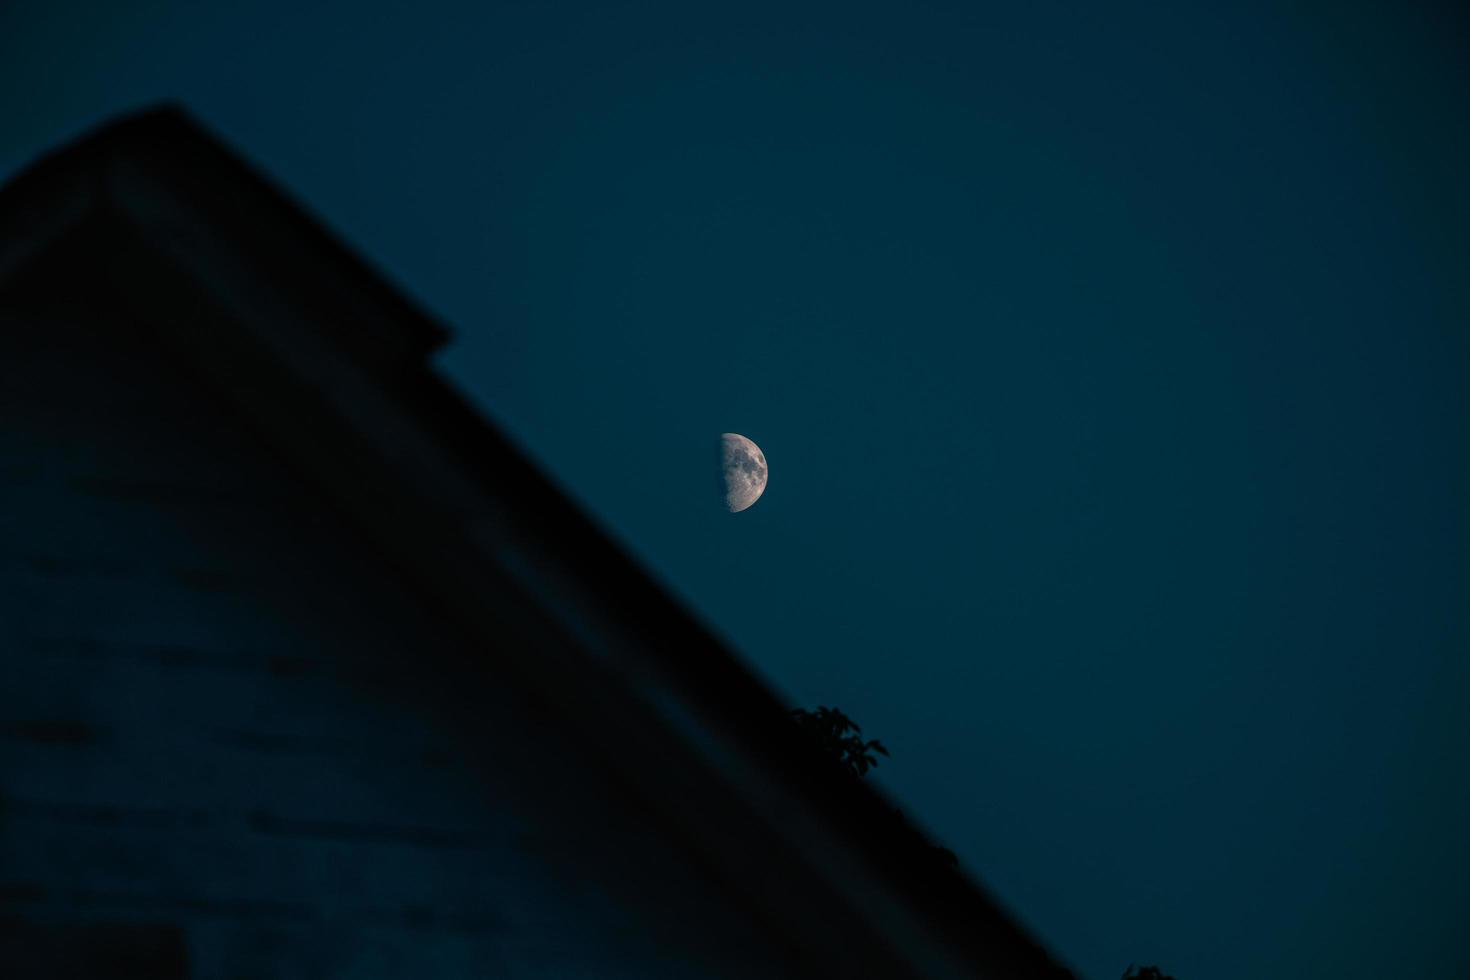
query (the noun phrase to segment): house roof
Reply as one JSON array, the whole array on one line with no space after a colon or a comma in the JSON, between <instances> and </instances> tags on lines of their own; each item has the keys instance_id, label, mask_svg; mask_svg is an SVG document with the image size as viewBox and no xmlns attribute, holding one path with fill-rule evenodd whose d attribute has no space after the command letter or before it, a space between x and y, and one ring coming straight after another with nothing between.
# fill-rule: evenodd
<instances>
[{"instance_id":1,"label":"house roof","mask_svg":"<svg viewBox=\"0 0 1470 980\"><path fill-rule=\"evenodd\" d=\"M118 121L41 160L0 191L0 290L64 243L90 242L91 275L103 278L167 345L345 514L449 622L476 639L486 660L454 668L485 683L503 683L506 670L594 739L603 734L605 760L731 889L762 905L834 974L931 977L1060 977L1069 975L970 879L944 862L875 790L822 759L789 722L785 707L729 651L652 580L507 439L432 369L428 357L449 335L296 205L176 108L159 108Z\"/></svg>"}]
</instances>

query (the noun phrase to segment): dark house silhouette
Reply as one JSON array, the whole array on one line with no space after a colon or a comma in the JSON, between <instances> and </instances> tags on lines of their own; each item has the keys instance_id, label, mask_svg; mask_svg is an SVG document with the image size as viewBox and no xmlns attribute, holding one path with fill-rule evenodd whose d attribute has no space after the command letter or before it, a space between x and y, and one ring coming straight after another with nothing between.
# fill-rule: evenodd
<instances>
[{"instance_id":1,"label":"dark house silhouette","mask_svg":"<svg viewBox=\"0 0 1470 980\"><path fill-rule=\"evenodd\" d=\"M0 976L261 978L1056 977L1066 973L866 787L806 745L780 704L431 370L426 359L446 333L177 110L126 118L41 161L0 192L0 941Z\"/></svg>"}]
</instances>

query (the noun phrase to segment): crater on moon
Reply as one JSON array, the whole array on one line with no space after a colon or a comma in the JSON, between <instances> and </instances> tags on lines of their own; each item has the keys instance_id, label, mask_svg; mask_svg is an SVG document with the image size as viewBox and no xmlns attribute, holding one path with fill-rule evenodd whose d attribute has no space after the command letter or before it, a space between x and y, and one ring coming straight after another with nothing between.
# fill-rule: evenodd
<instances>
[{"instance_id":1,"label":"crater on moon","mask_svg":"<svg viewBox=\"0 0 1470 980\"><path fill-rule=\"evenodd\" d=\"M748 509L762 494L767 484L768 472L765 458L759 447L749 439L736 433L724 433L721 438L723 474L726 506L731 513Z\"/></svg>"}]
</instances>

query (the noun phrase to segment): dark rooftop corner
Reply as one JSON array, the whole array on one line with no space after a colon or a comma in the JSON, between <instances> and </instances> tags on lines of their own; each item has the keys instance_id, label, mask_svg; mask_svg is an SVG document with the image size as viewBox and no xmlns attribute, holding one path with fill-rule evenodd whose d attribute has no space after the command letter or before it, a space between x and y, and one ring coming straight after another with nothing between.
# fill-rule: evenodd
<instances>
[{"instance_id":1,"label":"dark rooftop corner","mask_svg":"<svg viewBox=\"0 0 1470 980\"><path fill-rule=\"evenodd\" d=\"M130 924L47 924L0 920L0 962L5 963L5 976L11 980L54 980L59 977L104 977L131 980L187 980L190 976L187 951L181 930L170 925Z\"/></svg>"},{"instance_id":2,"label":"dark rooftop corner","mask_svg":"<svg viewBox=\"0 0 1470 980\"><path fill-rule=\"evenodd\" d=\"M233 247L247 253L274 289L284 291L316 317L312 325L332 332L332 341L345 353L367 360L420 359L447 341L448 330L420 311L312 217L201 127L181 106L163 105L146 109L97 130L45 156L6 185L5 218L15 223L6 238L7 251L0 254L0 273L59 230L55 226L81 217L89 208L109 208L111 195L124 194L128 216L147 222L153 197L166 185L168 197L201 224L229 230ZM228 186L221 186L221 174L229 174Z\"/></svg>"},{"instance_id":3,"label":"dark rooftop corner","mask_svg":"<svg viewBox=\"0 0 1470 980\"><path fill-rule=\"evenodd\" d=\"M782 704L427 364L448 333L176 107L126 117L43 159L0 192L0 500L11 524L3 549L5 678L0 714L0 949L44 964L108 961L106 976L124 976L138 957L158 976L474 975L491 965L517 975L690 976L1062 977L1070 975L869 786L835 768L797 735Z\"/></svg>"}]
</instances>

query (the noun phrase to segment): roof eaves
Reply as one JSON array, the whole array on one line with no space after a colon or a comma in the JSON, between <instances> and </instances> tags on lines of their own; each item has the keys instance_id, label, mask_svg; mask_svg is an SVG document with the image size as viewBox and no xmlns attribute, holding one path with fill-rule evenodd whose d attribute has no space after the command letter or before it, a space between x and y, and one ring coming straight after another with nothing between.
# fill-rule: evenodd
<instances>
[{"instance_id":1,"label":"roof eaves","mask_svg":"<svg viewBox=\"0 0 1470 980\"><path fill-rule=\"evenodd\" d=\"M447 328L425 314L376 270L178 107L165 105L126 116L43 158L6 184L0 197L0 280L98 211L173 236L210 237L244 253L239 257L275 288L284 289L339 349L383 375L414 368L449 338Z\"/></svg>"}]
</instances>

